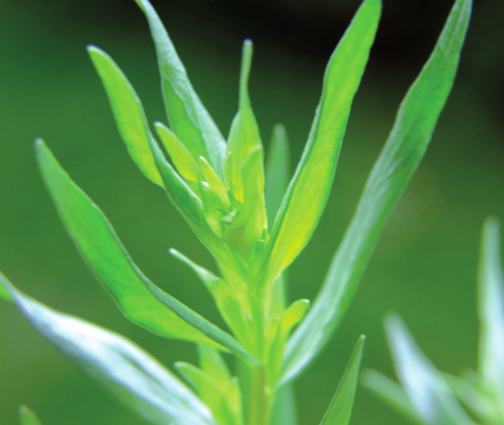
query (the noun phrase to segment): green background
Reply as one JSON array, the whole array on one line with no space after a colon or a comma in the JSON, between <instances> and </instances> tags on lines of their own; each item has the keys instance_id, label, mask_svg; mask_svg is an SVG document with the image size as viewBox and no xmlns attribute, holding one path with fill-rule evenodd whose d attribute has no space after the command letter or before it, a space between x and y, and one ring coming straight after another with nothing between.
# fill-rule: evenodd
<instances>
[{"instance_id":1,"label":"green background","mask_svg":"<svg viewBox=\"0 0 504 425\"><path fill-rule=\"evenodd\" d=\"M213 261L159 189L144 178L129 158L117 132L105 93L84 48L87 43L93 43L110 53L132 81L144 103L150 121L165 120L154 53L145 19L132 0L70 1L0 0L0 269L23 290L49 305L125 334L170 366L175 360L195 360L195 349L188 343L159 339L125 320L85 266L62 227L39 176L33 152L33 138L42 136L69 173L106 213L136 262L154 282L216 323L222 323L207 293L189 270L166 253L171 246L213 270ZM456 374L465 367L476 367L477 326L475 289L480 228L485 217L492 214L504 219L504 33L502 0L477 0L456 86L439 123L429 151L385 229L354 302L332 342L295 384L301 425L319 423L359 334L368 335L363 365L394 375L381 323L384 313L393 309L403 317L427 355L441 369ZM256 42L251 81L251 98L266 146L275 122L284 122L292 143L292 165L299 159L318 100L325 63L359 3L351 0L311 1L266 0L256 1L154 1L186 66L194 86L225 135L236 110L241 41L248 36ZM332 256L355 207L367 175L391 127L398 104L429 54L451 5L447 1L384 0L384 14L367 73L355 101L330 201L311 243L289 269L290 299L314 298ZM3 303L0 307L0 425L17 424L17 407L25 402L39 414L45 425L132 424L143 423L67 362L38 335L14 307ZM353 425L404 424L402 420L360 387L352 420Z\"/></svg>"}]
</instances>

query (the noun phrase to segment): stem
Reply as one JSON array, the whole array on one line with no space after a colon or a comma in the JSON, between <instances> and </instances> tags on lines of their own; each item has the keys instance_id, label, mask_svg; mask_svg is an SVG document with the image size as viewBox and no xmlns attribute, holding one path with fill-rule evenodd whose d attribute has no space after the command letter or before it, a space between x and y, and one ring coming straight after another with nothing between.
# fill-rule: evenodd
<instances>
[{"instance_id":1,"label":"stem","mask_svg":"<svg viewBox=\"0 0 504 425\"><path fill-rule=\"evenodd\" d=\"M262 366L253 366L251 371L250 382L250 394L248 416L248 425L267 425L269 415L270 403L270 399L267 393L266 378L266 372L265 367L261 365Z\"/></svg>"}]
</instances>

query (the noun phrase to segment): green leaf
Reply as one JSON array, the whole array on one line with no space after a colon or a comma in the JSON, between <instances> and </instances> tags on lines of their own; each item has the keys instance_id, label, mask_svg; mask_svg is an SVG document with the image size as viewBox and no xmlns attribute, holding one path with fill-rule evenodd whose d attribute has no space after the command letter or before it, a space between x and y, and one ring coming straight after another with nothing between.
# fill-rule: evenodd
<instances>
[{"instance_id":1,"label":"green leaf","mask_svg":"<svg viewBox=\"0 0 504 425\"><path fill-rule=\"evenodd\" d=\"M143 107L137 94L125 75L109 55L97 47L91 45L86 48L103 83L109 98L119 131L127 147L129 154L144 174L153 182L163 187L163 182L156 167L150 146L149 140L153 137L150 131Z\"/></svg>"},{"instance_id":2,"label":"green leaf","mask_svg":"<svg viewBox=\"0 0 504 425\"><path fill-rule=\"evenodd\" d=\"M361 379L361 383L373 392L377 396L394 410L410 421L418 425L422 425L423 423L417 416L414 408L401 386L380 373L373 370L367 370L362 373Z\"/></svg>"},{"instance_id":3,"label":"green leaf","mask_svg":"<svg viewBox=\"0 0 504 425\"><path fill-rule=\"evenodd\" d=\"M249 258L252 248L261 238L267 226L264 195L264 179L263 150L257 123L251 107L248 91L248 81L252 58L252 44L251 40L245 40L243 47L240 80L239 110L232 123L226 151L226 158L224 166L224 172L225 180L235 199L241 204L237 218L232 223L228 233L239 236L231 239L230 243L240 252L245 259Z\"/></svg>"},{"instance_id":4,"label":"green leaf","mask_svg":"<svg viewBox=\"0 0 504 425\"><path fill-rule=\"evenodd\" d=\"M358 205L357 209L331 264L323 285L309 313L293 335L287 347L284 372L284 381L288 381L301 372L323 348L339 324L348 307L386 221L405 188L426 150L439 115L446 101L454 80L462 46L467 28L471 9L471 0L457 0L431 56L401 104L393 129L369 177Z\"/></svg>"},{"instance_id":5,"label":"green leaf","mask_svg":"<svg viewBox=\"0 0 504 425\"><path fill-rule=\"evenodd\" d=\"M200 279L211 294L213 294L219 277L218 277L206 269L198 265L175 249L170 249L169 252L173 256L187 265L193 270Z\"/></svg>"},{"instance_id":6,"label":"green leaf","mask_svg":"<svg viewBox=\"0 0 504 425\"><path fill-rule=\"evenodd\" d=\"M359 371L365 339L364 334L358 340L348 364L334 396L328 408L320 425L348 425L350 419L358 381Z\"/></svg>"},{"instance_id":7,"label":"green leaf","mask_svg":"<svg viewBox=\"0 0 504 425\"><path fill-rule=\"evenodd\" d=\"M302 250L311 237L320 219L330 192L339 154L349 115L352 101L360 83L369 56L369 52L374 39L381 10L380 0L366 0L360 8L330 59L325 72L322 95L303 154L280 207L272 231L268 247L267 266L263 268L268 271L262 284L266 285L274 281L282 270L286 268Z\"/></svg>"},{"instance_id":8,"label":"green leaf","mask_svg":"<svg viewBox=\"0 0 504 425\"><path fill-rule=\"evenodd\" d=\"M185 69L161 21L150 3L146 0L134 0L146 15L155 44L161 77L164 100L171 127L174 132L191 153L196 162L200 155L206 158L220 177L222 178L222 171L225 148L225 142L217 127L194 90L189 80Z\"/></svg>"},{"instance_id":9,"label":"green leaf","mask_svg":"<svg viewBox=\"0 0 504 425\"><path fill-rule=\"evenodd\" d=\"M221 389L225 390L229 386L231 379L231 375L229 369L221 355L218 351L210 347L202 345L198 345L199 363L201 368L214 382L218 384Z\"/></svg>"},{"instance_id":10,"label":"green leaf","mask_svg":"<svg viewBox=\"0 0 504 425\"><path fill-rule=\"evenodd\" d=\"M498 401L501 419L504 419L504 365L502 360L504 351L504 275L501 263L501 256L499 228L498 220L490 218L485 221L482 239L479 278L479 314L481 326L480 336L479 370L489 388L495 395Z\"/></svg>"},{"instance_id":11,"label":"green leaf","mask_svg":"<svg viewBox=\"0 0 504 425\"><path fill-rule=\"evenodd\" d=\"M196 182L198 181L198 169L195 161L187 149L170 129L160 122L155 123L156 130L165 148L169 154L179 173L188 180ZM149 145L149 151L152 152Z\"/></svg>"},{"instance_id":12,"label":"green leaf","mask_svg":"<svg viewBox=\"0 0 504 425\"><path fill-rule=\"evenodd\" d=\"M34 412L24 405L22 405L19 409L19 413L20 421L21 425L41 425L40 421Z\"/></svg>"},{"instance_id":13,"label":"green leaf","mask_svg":"<svg viewBox=\"0 0 504 425\"><path fill-rule=\"evenodd\" d=\"M106 217L85 193L75 184L61 167L43 141L38 140L36 144L37 155L43 178L55 203L62 221L85 261L98 279L112 296L124 315L135 323L157 334L165 337L183 339L219 347L215 341L222 343L232 351L250 358L237 341L177 300L156 287L138 268L133 262Z\"/></svg>"},{"instance_id":14,"label":"green leaf","mask_svg":"<svg viewBox=\"0 0 504 425\"><path fill-rule=\"evenodd\" d=\"M460 405L443 376L425 356L419 349L408 330L397 315L391 314L386 317L385 326L397 374L402 385L414 409L415 414L425 425L475 425L467 415Z\"/></svg>"},{"instance_id":15,"label":"green leaf","mask_svg":"<svg viewBox=\"0 0 504 425\"><path fill-rule=\"evenodd\" d=\"M293 388L290 384L282 388L277 396L273 401L271 409L272 409L269 420L269 425L297 425L298 423L296 409L296 405Z\"/></svg>"},{"instance_id":16,"label":"green leaf","mask_svg":"<svg viewBox=\"0 0 504 425\"><path fill-rule=\"evenodd\" d=\"M265 173L265 198L268 223L270 227L273 225L276 215L279 209L287 188L289 180L290 168L290 164L289 147L287 135L285 128L282 124L277 124L274 128L266 162Z\"/></svg>"},{"instance_id":17,"label":"green leaf","mask_svg":"<svg viewBox=\"0 0 504 425\"><path fill-rule=\"evenodd\" d=\"M44 337L75 365L101 384L109 392L146 420L155 425L217 425L207 407L178 379L155 359L135 344L120 335L73 316L62 313L48 307L27 296L17 289L0 272L0 282L11 294L21 311Z\"/></svg>"}]
</instances>

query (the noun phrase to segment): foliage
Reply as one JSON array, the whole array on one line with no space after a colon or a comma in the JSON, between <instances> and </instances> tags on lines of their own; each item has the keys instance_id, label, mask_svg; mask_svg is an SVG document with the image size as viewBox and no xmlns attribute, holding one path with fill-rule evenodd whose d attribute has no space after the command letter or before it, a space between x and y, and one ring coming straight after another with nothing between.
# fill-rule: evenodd
<instances>
[{"instance_id":1,"label":"foliage","mask_svg":"<svg viewBox=\"0 0 504 425\"><path fill-rule=\"evenodd\" d=\"M479 278L479 297L478 310L480 321L480 336L478 370L465 370L460 378L439 372L420 350L399 317L391 314L386 318L385 325L396 370L402 387L376 371L366 371L362 378L365 385L396 410L417 424L462 425L474 425L473 417L481 424L495 425L504 423L504 366L502 362L502 355L504 347L504 275L500 259L499 225L496 219L490 218L485 222L481 246ZM465 405L471 416L466 413L457 399Z\"/></svg>"},{"instance_id":2,"label":"foliage","mask_svg":"<svg viewBox=\"0 0 504 425\"><path fill-rule=\"evenodd\" d=\"M311 310L309 300L298 300L286 305L284 272L305 246L315 230L328 199L352 103L362 77L376 33L381 10L381 0L364 1L330 59L324 77L322 94L303 155L289 184L286 131L281 125L275 127L265 170L261 140L248 93L248 82L252 58L252 43L247 39L243 47L238 109L226 142L192 87L184 67L157 14L147 0L135 0L147 18L155 44L162 84L162 92L170 126L157 122L154 136L139 97L123 72L107 53L92 45L87 50L108 94L119 131L133 160L146 177L161 188L217 262L219 277L173 249L171 253L190 267L205 285L230 331L222 330L151 282L136 265L103 212L67 174L41 138L35 141L36 155L43 178L62 221L86 263L128 319L159 336L193 342L198 346L199 366L179 361L175 366L187 385L138 346L120 335L48 307L27 296L0 273L0 296L15 303L34 325L60 352L152 424L233 425L293 425L297 422L290 385L324 347L342 319L386 221L425 152L436 123L453 84L471 10L471 0L457 0L431 56L401 104L392 131L370 175L352 221L332 261L326 278ZM361 336L334 397L322 421L323 425L347 425L350 418L364 340ZM221 353L229 352L236 356L236 370L230 370ZM26 423L38 423L34 415L23 411L22 420Z\"/></svg>"}]
</instances>

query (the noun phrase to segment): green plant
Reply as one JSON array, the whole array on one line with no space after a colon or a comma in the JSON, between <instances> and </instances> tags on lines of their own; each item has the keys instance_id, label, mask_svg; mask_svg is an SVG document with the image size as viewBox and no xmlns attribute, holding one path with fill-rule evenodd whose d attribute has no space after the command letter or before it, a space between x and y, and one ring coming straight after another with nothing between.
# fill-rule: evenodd
<instances>
[{"instance_id":1,"label":"green plant","mask_svg":"<svg viewBox=\"0 0 504 425\"><path fill-rule=\"evenodd\" d=\"M460 378L439 372L420 350L409 332L399 317L392 313L385 318L385 326L397 374L401 383L402 387L380 373L372 370L364 371L361 381L390 406L416 424L463 425L476 424L458 403L457 398L464 403L470 413L480 424L497 425L504 423L504 366L502 360L504 348L504 275L500 261L499 225L496 219L490 218L485 223L482 237L479 272L479 296L478 309L480 321L480 339L478 372L466 369Z\"/></svg>"},{"instance_id":2,"label":"green plant","mask_svg":"<svg viewBox=\"0 0 504 425\"><path fill-rule=\"evenodd\" d=\"M436 123L453 84L471 10L471 0L457 0L429 60L401 104L394 127L364 189L355 214L331 264L321 290L310 311L308 300L298 300L287 306L284 295L285 277L283 272L303 249L318 223L330 191L351 105L365 68L381 11L380 0L365 0L333 54L326 69L322 94L302 158L288 186L287 136L282 126L275 127L265 170L262 147L247 88L252 56L252 42L244 42L239 89L239 108L226 143L189 82L185 70L159 18L147 0L136 0L148 20L157 50L163 96L171 127L154 123L161 146L151 132L141 102L125 75L107 54L93 45L87 49L106 89L121 134L131 156L145 176L165 190L168 197L218 263L220 278L176 251L170 252L193 269L210 293L231 333L223 331L152 283L135 265L104 214L65 172L42 140L36 140L35 148L42 176L67 230L88 265L128 319L158 335L198 343L199 367L181 361L175 367L199 396L143 350L121 336L84 321L49 308L25 295L0 274L0 295L14 301L35 326L60 352L153 424L288 425L297 423L290 385L322 349L336 329L351 300L383 226L425 152ZM363 343L360 337L345 374L321 423L327 425L349 423ZM219 352L230 352L236 356L235 377ZM163 148L172 160L168 163Z\"/></svg>"}]
</instances>

